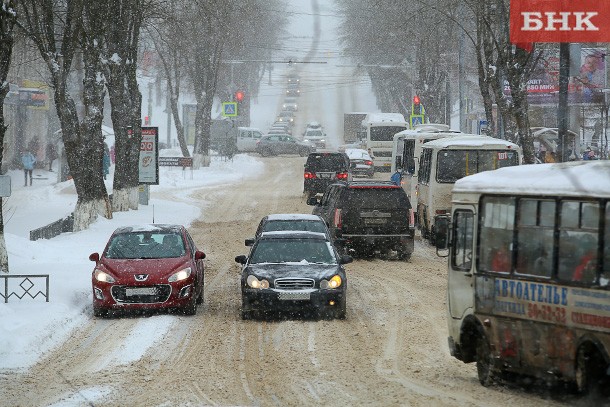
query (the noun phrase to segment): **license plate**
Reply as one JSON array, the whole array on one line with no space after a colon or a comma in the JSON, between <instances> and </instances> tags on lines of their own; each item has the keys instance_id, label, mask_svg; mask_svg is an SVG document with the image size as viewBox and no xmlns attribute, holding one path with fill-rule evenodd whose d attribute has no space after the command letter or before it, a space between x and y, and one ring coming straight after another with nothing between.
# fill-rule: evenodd
<instances>
[{"instance_id":1,"label":"license plate","mask_svg":"<svg viewBox=\"0 0 610 407\"><path fill-rule=\"evenodd\" d=\"M154 287L143 287L141 288L126 288L125 295L129 297L129 296L150 295L157 295L157 289Z\"/></svg>"},{"instance_id":2,"label":"license plate","mask_svg":"<svg viewBox=\"0 0 610 407\"><path fill-rule=\"evenodd\" d=\"M385 224L387 221L387 219L383 218L367 218L369 219L364 219L366 225L367 224Z\"/></svg>"},{"instance_id":3,"label":"license plate","mask_svg":"<svg viewBox=\"0 0 610 407\"><path fill-rule=\"evenodd\" d=\"M384 167L391 167L391 163L386 163L385 162Z\"/></svg>"},{"instance_id":4,"label":"license plate","mask_svg":"<svg viewBox=\"0 0 610 407\"><path fill-rule=\"evenodd\" d=\"M279 295L279 299L282 300L309 300L310 298L310 293L308 292L280 292Z\"/></svg>"},{"instance_id":5,"label":"license plate","mask_svg":"<svg viewBox=\"0 0 610 407\"><path fill-rule=\"evenodd\" d=\"M322 173L318 175L320 176L318 177L325 179L330 179L332 174L328 173Z\"/></svg>"}]
</instances>

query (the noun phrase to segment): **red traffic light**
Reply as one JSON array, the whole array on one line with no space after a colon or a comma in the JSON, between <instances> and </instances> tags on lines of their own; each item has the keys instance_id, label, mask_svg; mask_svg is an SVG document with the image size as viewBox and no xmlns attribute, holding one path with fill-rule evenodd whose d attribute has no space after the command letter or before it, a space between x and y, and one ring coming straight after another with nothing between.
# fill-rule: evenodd
<instances>
[{"instance_id":1,"label":"red traffic light","mask_svg":"<svg viewBox=\"0 0 610 407\"><path fill-rule=\"evenodd\" d=\"M420 100L419 95L418 97L417 95L413 97L413 102L415 105L419 105L420 104Z\"/></svg>"},{"instance_id":2,"label":"red traffic light","mask_svg":"<svg viewBox=\"0 0 610 407\"><path fill-rule=\"evenodd\" d=\"M235 94L235 100L238 102L244 101L243 100L245 96L245 93L242 91L236 91Z\"/></svg>"}]
</instances>

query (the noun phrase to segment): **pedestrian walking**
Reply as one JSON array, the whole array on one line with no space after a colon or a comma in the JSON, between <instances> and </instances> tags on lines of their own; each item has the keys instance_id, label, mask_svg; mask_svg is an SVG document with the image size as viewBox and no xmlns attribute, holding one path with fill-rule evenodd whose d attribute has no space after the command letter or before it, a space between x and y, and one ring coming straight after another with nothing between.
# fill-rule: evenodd
<instances>
[{"instance_id":1,"label":"pedestrian walking","mask_svg":"<svg viewBox=\"0 0 610 407\"><path fill-rule=\"evenodd\" d=\"M46 158L49 164L49 168L48 171L52 172L52 165L53 161L57 159L58 155L57 153L57 149L54 143L50 141L47 145L46 150Z\"/></svg>"},{"instance_id":2,"label":"pedestrian walking","mask_svg":"<svg viewBox=\"0 0 610 407\"><path fill-rule=\"evenodd\" d=\"M22 152L21 159L24 171L25 182L24 186L28 186L28 174L29 176L29 185L32 186L32 175L34 166L37 161L35 157L30 151L26 150Z\"/></svg>"},{"instance_id":3,"label":"pedestrian walking","mask_svg":"<svg viewBox=\"0 0 610 407\"><path fill-rule=\"evenodd\" d=\"M103 179L106 180L109 173L109 169L111 164L110 152L107 144L105 143L104 144L103 166Z\"/></svg>"}]
</instances>

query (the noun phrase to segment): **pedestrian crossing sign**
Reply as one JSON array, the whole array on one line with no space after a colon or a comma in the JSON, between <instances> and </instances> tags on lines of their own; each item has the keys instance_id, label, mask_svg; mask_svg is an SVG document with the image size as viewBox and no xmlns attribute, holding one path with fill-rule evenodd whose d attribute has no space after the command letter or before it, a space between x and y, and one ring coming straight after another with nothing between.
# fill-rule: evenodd
<instances>
[{"instance_id":1,"label":"pedestrian crossing sign","mask_svg":"<svg viewBox=\"0 0 610 407\"><path fill-rule=\"evenodd\" d=\"M222 116L225 117L236 117L237 115L237 102L223 102L222 105Z\"/></svg>"},{"instance_id":2,"label":"pedestrian crossing sign","mask_svg":"<svg viewBox=\"0 0 610 407\"><path fill-rule=\"evenodd\" d=\"M410 120L411 128L413 129L416 125L425 123L424 122L424 115L422 114L414 114L410 115Z\"/></svg>"}]
</instances>

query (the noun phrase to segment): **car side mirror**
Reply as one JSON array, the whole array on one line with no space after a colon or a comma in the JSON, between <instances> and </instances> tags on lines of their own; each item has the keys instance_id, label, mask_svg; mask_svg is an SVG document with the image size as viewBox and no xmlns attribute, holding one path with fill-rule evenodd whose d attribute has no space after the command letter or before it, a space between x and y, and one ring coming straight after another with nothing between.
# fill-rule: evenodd
<instances>
[{"instance_id":1,"label":"car side mirror","mask_svg":"<svg viewBox=\"0 0 610 407\"><path fill-rule=\"evenodd\" d=\"M97 263L98 262L99 262L100 257L99 253L95 252L96 253L92 253L89 257L89 260Z\"/></svg>"},{"instance_id":2,"label":"car side mirror","mask_svg":"<svg viewBox=\"0 0 610 407\"><path fill-rule=\"evenodd\" d=\"M247 256L245 255L240 255L235 257L235 262L239 263L240 264L245 265L247 262Z\"/></svg>"},{"instance_id":3,"label":"car side mirror","mask_svg":"<svg viewBox=\"0 0 610 407\"><path fill-rule=\"evenodd\" d=\"M315 206L319 205L318 199L315 197L310 197L307 201L307 205L311 206Z\"/></svg>"},{"instance_id":4,"label":"car side mirror","mask_svg":"<svg viewBox=\"0 0 610 407\"><path fill-rule=\"evenodd\" d=\"M254 244L255 240L254 238L247 238L249 239L245 239L245 246L252 246Z\"/></svg>"},{"instance_id":5,"label":"car side mirror","mask_svg":"<svg viewBox=\"0 0 610 407\"><path fill-rule=\"evenodd\" d=\"M195 260L202 260L206 258L206 254L204 252L197 250L195 253Z\"/></svg>"},{"instance_id":6,"label":"car side mirror","mask_svg":"<svg viewBox=\"0 0 610 407\"><path fill-rule=\"evenodd\" d=\"M438 215L434 217L435 223L434 246L439 250L443 250L448 249L449 243L449 224L450 218L445 215Z\"/></svg>"},{"instance_id":7,"label":"car side mirror","mask_svg":"<svg viewBox=\"0 0 610 407\"><path fill-rule=\"evenodd\" d=\"M353 258L351 256L347 255L342 255L340 259L340 264L348 264L353 262Z\"/></svg>"}]
</instances>

